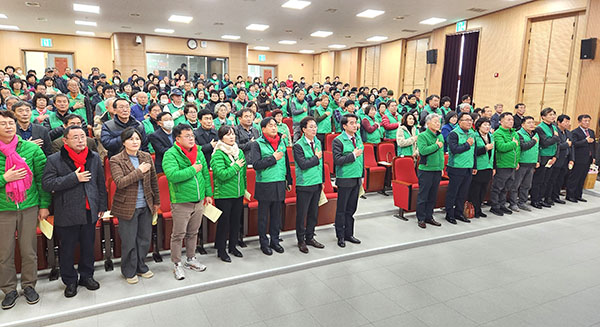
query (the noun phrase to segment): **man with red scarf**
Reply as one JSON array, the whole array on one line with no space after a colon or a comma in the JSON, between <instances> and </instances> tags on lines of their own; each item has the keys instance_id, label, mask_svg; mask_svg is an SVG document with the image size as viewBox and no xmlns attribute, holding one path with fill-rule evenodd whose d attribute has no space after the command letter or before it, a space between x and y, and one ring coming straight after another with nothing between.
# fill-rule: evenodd
<instances>
[{"instance_id":1,"label":"man with red scarf","mask_svg":"<svg viewBox=\"0 0 600 327\"><path fill-rule=\"evenodd\" d=\"M59 252L61 276L63 282L66 286L64 293L65 297L74 297L77 293L77 284L83 286L92 291L97 290L100 286L98 282L94 280L94 254L95 226L98 220L107 209L107 194L101 159L97 153L88 149L86 131L80 126L74 125L66 128L63 135L64 145L60 151L49 156L44 172L42 183L43 189L53 194L54 216L55 231L60 241ZM74 267L74 253L78 243L80 248L80 255L77 271Z\"/></svg>"},{"instance_id":2,"label":"man with red scarf","mask_svg":"<svg viewBox=\"0 0 600 327\"><path fill-rule=\"evenodd\" d=\"M281 134L278 133L277 123L273 117L267 117L261 121L262 134L264 134L251 144L251 154L250 158L254 159L253 167L256 171L256 180L254 197L258 202L258 231L261 249L264 254L268 255L272 255L272 249L279 253L283 253L284 249L279 243L279 234L281 223L281 210L282 204L285 199L285 192L291 190L292 180L288 156L287 155L286 146ZM270 242L267 235L267 221L269 221L269 230Z\"/></svg>"},{"instance_id":3,"label":"man with red scarf","mask_svg":"<svg viewBox=\"0 0 600 327\"><path fill-rule=\"evenodd\" d=\"M19 295L17 291L17 277L14 257L16 242L14 232L18 232L18 244L21 256L21 287L28 303L33 305L41 299L35 289L37 278L36 229L37 221L47 218L49 214L50 194L44 191L41 186L42 174L46 161L46 157L40 147L34 143L26 141L16 134L17 127L15 115L11 111L1 110L0 115L0 169L3 173L0 177L0 289L5 295L2 305L2 309L9 309L14 306Z\"/></svg>"}]
</instances>

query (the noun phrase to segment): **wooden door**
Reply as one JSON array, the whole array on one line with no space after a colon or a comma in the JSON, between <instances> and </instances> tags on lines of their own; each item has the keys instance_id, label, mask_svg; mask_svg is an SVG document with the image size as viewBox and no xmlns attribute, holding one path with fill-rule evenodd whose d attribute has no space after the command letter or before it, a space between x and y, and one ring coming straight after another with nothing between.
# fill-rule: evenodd
<instances>
[{"instance_id":1,"label":"wooden door","mask_svg":"<svg viewBox=\"0 0 600 327\"><path fill-rule=\"evenodd\" d=\"M263 81L266 81L273 76L273 72L271 68L265 68L263 71Z\"/></svg>"},{"instance_id":2,"label":"wooden door","mask_svg":"<svg viewBox=\"0 0 600 327\"><path fill-rule=\"evenodd\" d=\"M58 70L59 74L59 76L61 76L65 74L65 71L68 66L68 58L62 57L55 57L54 60L54 67Z\"/></svg>"}]
</instances>

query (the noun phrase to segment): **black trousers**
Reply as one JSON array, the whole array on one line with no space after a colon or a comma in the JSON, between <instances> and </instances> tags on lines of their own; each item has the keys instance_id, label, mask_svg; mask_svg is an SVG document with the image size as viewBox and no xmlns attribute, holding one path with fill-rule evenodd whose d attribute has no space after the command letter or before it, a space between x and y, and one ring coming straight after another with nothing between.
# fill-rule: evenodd
<instances>
[{"instance_id":1,"label":"black trousers","mask_svg":"<svg viewBox=\"0 0 600 327\"><path fill-rule=\"evenodd\" d=\"M449 179L448 189L446 195L446 216L451 218L462 217L464 210L464 205L472 179L472 168L461 168L447 167L447 171Z\"/></svg>"},{"instance_id":2,"label":"black trousers","mask_svg":"<svg viewBox=\"0 0 600 327\"><path fill-rule=\"evenodd\" d=\"M235 249L240 231L240 220L243 209L243 197L238 197L240 198L215 199L215 206L223 212L217 223L215 246L218 251L224 251L228 239L229 241L229 250Z\"/></svg>"},{"instance_id":3,"label":"black trousers","mask_svg":"<svg viewBox=\"0 0 600 327\"><path fill-rule=\"evenodd\" d=\"M362 184L351 187L338 187L338 198L336 210L335 225L336 237L343 239L343 238L353 236L354 228L354 218L353 216L357 209L358 197L359 191Z\"/></svg>"},{"instance_id":4,"label":"black trousers","mask_svg":"<svg viewBox=\"0 0 600 327\"><path fill-rule=\"evenodd\" d=\"M281 213L282 201L258 201L258 230L260 243L261 247L266 247L270 244L276 245L279 244L279 235L281 224ZM270 243L267 235L267 221L269 226Z\"/></svg>"},{"instance_id":5,"label":"black trousers","mask_svg":"<svg viewBox=\"0 0 600 327\"><path fill-rule=\"evenodd\" d=\"M533 176L532 187L530 191L531 201L533 203L537 203L543 201L550 202L551 198L550 198L552 189L551 185L550 180L553 168L546 168L545 166L552 157L541 157L540 162L540 166L535 171Z\"/></svg>"},{"instance_id":6,"label":"black trousers","mask_svg":"<svg viewBox=\"0 0 600 327\"><path fill-rule=\"evenodd\" d=\"M551 199L559 199L560 193L562 187L565 183L565 179L569 171L567 161L562 167L553 167L550 180L551 186Z\"/></svg>"},{"instance_id":7,"label":"black trousers","mask_svg":"<svg viewBox=\"0 0 600 327\"><path fill-rule=\"evenodd\" d=\"M61 279L65 285L77 283L78 279L84 279L93 277L94 269L94 254L95 226L94 222L81 225L66 226L55 226L56 233L60 241L59 250L59 264L61 272ZM79 243L80 249L80 255L77 271L74 267L74 256L76 245ZM91 214L87 210L88 221L91 221Z\"/></svg>"},{"instance_id":8,"label":"black trousers","mask_svg":"<svg viewBox=\"0 0 600 327\"><path fill-rule=\"evenodd\" d=\"M484 201L487 190L493 174L492 169L487 169L483 170L478 170L476 175L472 178L469 190L468 200L472 203L476 213L481 213L481 205Z\"/></svg>"},{"instance_id":9,"label":"black trousers","mask_svg":"<svg viewBox=\"0 0 600 327\"><path fill-rule=\"evenodd\" d=\"M575 161L574 166L571 172L567 185L567 197L577 199L582 198L583 186L589 170L589 167L592 161L590 156L590 158L584 162L579 161Z\"/></svg>"},{"instance_id":10,"label":"black trousers","mask_svg":"<svg viewBox=\"0 0 600 327\"><path fill-rule=\"evenodd\" d=\"M322 185L308 187L315 190L309 191L302 187L297 187L296 190L297 197L296 206L296 234L298 242L302 242L313 239L315 227L317 225L318 209L318 205L322 189Z\"/></svg>"},{"instance_id":11,"label":"black trousers","mask_svg":"<svg viewBox=\"0 0 600 327\"><path fill-rule=\"evenodd\" d=\"M437 198L437 194L441 178L441 171L430 171L418 170L418 177L419 191L417 197L417 203L416 214L419 222L433 219L433 213Z\"/></svg>"}]
</instances>

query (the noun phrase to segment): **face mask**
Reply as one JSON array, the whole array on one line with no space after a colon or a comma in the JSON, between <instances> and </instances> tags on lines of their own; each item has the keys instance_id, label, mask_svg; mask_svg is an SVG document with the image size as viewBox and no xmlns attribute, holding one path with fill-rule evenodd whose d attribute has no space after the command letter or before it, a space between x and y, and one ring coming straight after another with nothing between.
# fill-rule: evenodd
<instances>
[{"instance_id":1,"label":"face mask","mask_svg":"<svg viewBox=\"0 0 600 327\"><path fill-rule=\"evenodd\" d=\"M5 83L6 82L10 81L10 77L9 76L5 76L4 79Z\"/></svg>"},{"instance_id":2,"label":"face mask","mask_svg":"<svg viewBox=\"0 0 600 327\"><path fill-rule=\"evenodd\" d=\"M378 96L378 92L376 92L372 93L376 96Z\"/></svg>"},{"instance_id":3,"label":"face mask","mask_svg":"<svg viewBox=\"0 0 600 327\"><path fill-rule=\"evenodd\" d=\"M264 97L265 95L266 97L266 93L264 92L263 91L260 95Z\"/></svg>"},{"instance_id":4,"label":"face mask","mask_svg":"<svg viewBox=\"0 0 600 327\"><path fill-rule=\"evenodd\" d=\"M17 70L18 75L19 74L22 74L22 70Z\"/></svg>"},{"instance_id":5,"label":"face mask","mask_svg":"<svg viewBox=\"0 0 600 327\"><path fill-rule=\"evenodd\" d=\"M159 84L160 89L161 88L165 88L167 86L164 84Z\"/></svg>"},{"instance_id":6,"label":"face mask","mask_svg":"<svg viewBox=\"0 0 600 327\"><path fill-rule=\"evenodd\" d=\"M166 121L164 121L163 124L163 128L167 130L172 130L174 126L174 121L170 120Z\"/></svg>"},{"instance_id":7,"label":"face mask","mask_svg":"<svg viewBox=\"0 0 600 327\"><path fill-rule=\"evenodd\" d=\"M195 98L193 97L188 97L187 100L189 102L194 102L195 100Z\"/></svg>"},{"instance_id":8,"label":"face mask","mask_svg":"<svg viewBox=\"0 0 600 327\"><path fill-rule=\"evenodd\" d=\"M161 104L165 105L168 104L169 100L167 99L162 99L160 100Z\"/></svg>"}]
</instances>

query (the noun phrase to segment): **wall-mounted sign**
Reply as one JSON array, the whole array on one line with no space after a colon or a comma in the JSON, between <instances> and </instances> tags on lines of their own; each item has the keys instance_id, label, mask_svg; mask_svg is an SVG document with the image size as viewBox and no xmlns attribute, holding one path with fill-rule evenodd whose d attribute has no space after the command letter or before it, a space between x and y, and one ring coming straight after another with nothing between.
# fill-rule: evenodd
<instances>
[{"instance_id":1,"label":"wall-mounted sign","mask_svg":"<svg viewBox=\"0 0 600 327\"><path fill-rule=\"evenodd\" d=\"M467 27L467 21L465 20L461 21L456 23L456 32L461 32L466 31Z\"/></svg>"},{"instance_id":2,"label":"wall-mounted sign","mask_svg":"<svg viewBox=\"0 0 600 327\"><path fill-rule=\"evenodd\" d=\"M44 47L52 47L52 39L50 38L41 38L41 46Z\"/></svg>"},{"instance_id":3,"label":"wall-mounted sign","mask_svg":"<svg viewBox=\"0 0 600 327\"><path fill-rule=\"evenodd\" d=\"M262 54L259 54L258 57L258 61L261 62L266 62L266 55Z\"/></svg>"}]
</instances>

